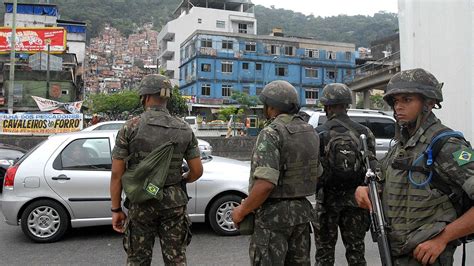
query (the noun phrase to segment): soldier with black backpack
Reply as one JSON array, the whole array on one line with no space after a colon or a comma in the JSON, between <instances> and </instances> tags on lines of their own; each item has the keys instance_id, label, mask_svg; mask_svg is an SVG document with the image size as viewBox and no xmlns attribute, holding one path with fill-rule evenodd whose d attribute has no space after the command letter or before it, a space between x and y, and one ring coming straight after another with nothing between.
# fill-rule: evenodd
<instances>
[{"instance_id":1,"label":"soldier with black backpack","mask_svg":"<svg viewBox=\"0 0 474 266\"><path fill-rule=\"evenodd\" d=\"M398 125L395 137L395 144L380 163L381 199L386 220L389 225L388 238L394 265L453 265L454 260L453 256L457 245L465 240L465 237L474 233L474 211L472 203L474 196L474 153L470 145L462 136L461 132L456 132L443 125L431 110L435 108L440 108L443 98L441 89L443 85L430 73L423 69L418 68L400 72L392 77L385 92L384 99L392 108ZM370 208L367 186L360 186L356 191L355 197L361 207Z\"/></svg>"},{"instance_id":2,"label":"soldier with black backpack","mask_svg":"<svg viewBox=\"0 0 474 266\"><path fill-rule=\"evenodd\" d=\"M318 184L317 201L316 209L317 217L314 224L316 251L316 265L334 265L334 255L338 234L338 227L341 232L343 242L346 249L346 258L349 265L366 265L364 240L366 232L369 227L369 215L367 211L357 206L354 197L355 189L364 182L365 170L364 163L361 153L362 146L359 139L361 134L368 136L369 157L372 164L376 162L375 155L375 138L370 129L350 119L347 114L347 110L352 102L352 95L350 90L345 84L333 83L324 87L320 101L323 105L328 121L315 129L319 135L321 143L320 147L321 161L324 168L324 173Z\"/></svg>"}]
</instances>

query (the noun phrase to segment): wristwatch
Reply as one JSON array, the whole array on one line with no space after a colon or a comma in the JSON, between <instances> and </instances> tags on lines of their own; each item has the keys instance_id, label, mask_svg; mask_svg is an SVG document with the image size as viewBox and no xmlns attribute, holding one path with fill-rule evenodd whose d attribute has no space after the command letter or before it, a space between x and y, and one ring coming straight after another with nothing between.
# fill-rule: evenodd
<instances>
[{"instance_id":1,"label":"wristwatch","mask_svg":"<svg viewBox=\"0 0 474 266\"><path fill-rule=\"evenodd\" d=\"M117 207L119 208L111 208L111 212L113 212L117 213L122 211L122 207Z\"/></svg>"}]
</instances>

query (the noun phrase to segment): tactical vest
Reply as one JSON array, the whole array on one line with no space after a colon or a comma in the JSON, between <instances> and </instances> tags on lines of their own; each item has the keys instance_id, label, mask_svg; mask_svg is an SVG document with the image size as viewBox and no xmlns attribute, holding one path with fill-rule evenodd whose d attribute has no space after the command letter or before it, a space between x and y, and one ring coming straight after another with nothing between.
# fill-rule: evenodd
<instances>
[{"instance_id":1,"label":"tactical vest","mask_svg":"<svg viewBox=\"0 0 474 266\"><path fill-rule=\"evenodd\" d=\"M318 178L319 156L319 138L312 126L303 121L299 116L294 116L290 122L286 123L277 117L270 126L278 132L281 140L280 147L280 174L278 184L268 198L296 198L303 197L315 194L316 186Z\"/></svg>"},{"instance_id":2,"label":"tactical vest","mask_svg":"<svg viewBox=\"0 0 474 266\"><path fill-rule=\"evenodd\" d=\"M128 163L128 167L132 168L148 155L154 149L167 142L171 141L175 143L173 155L165 184L167 186L178 184L182 179L181 170L184 154L189 144L192 140L192 131L186 123L163 112L157 111L147 111L141 115L140 121L138 127L136 136L131 141L129 146L130 156Z\"/></svg>"},{"instance_id":3,"label":"tactical vest","mask_svg":"<svg viewBox=\"0 0 474 266\"><path fill-rule=\"evenodd\" d=\"M431 186L418 187L411 184L408 178L408 171L400 169L395 165L400 164L411 165L413 161L422 153L424 152L437 132L445 128L439 121L427 128L418 140L411 138L403 148L398 142L389 152L382 164L382 170L385 170L383 176L385 180L383 192L383 203L386 217L391 227L389 234L392 252L394 256L404 255L412 252L417 245L433 237L442 231L447 223L454 221L457 217L456 211L448 196ZM427 174L422 172L413 172L412 177L418 184L427 179ZM435 163L434 168L438 167Z\"/></svg>"}]
</instances>

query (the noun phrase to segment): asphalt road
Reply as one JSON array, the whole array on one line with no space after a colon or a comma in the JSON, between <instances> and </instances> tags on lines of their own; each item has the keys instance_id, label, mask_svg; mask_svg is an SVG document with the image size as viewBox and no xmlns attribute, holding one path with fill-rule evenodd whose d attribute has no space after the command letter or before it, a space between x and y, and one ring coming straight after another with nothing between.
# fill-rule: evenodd
<instances>
[{"instance_id":1,"label":"asphalt road","mask_svg":"<svg viewBox=\"0 0 474 266\"><path fill-rule=\"evenodd\" d=\"M123 265L126 258L121 242L121 236L112 231L111 227L108 226L72 229L62 241L49 244L38 244L30 242L23 234L20 227L10 226L1 221L0 226L0 265ZM248 251L249 236L223 237L215 235L207 224L193 224L193 238L188 250L188 265L249 265ZM380 265L377 248L366 236L366 258L369 265ZM339 240L336 249L336 265L347 265L344 258L344 250ZM154 250L153 265L163 265L158 240ZM468 249L468 265L474 265L474 244L469 244ZM455 265L460 265L461 248L457 249ZM312 249L312 259L314 262L314 255L315 249L313 244Z\"/></svg>"}]
</instances>

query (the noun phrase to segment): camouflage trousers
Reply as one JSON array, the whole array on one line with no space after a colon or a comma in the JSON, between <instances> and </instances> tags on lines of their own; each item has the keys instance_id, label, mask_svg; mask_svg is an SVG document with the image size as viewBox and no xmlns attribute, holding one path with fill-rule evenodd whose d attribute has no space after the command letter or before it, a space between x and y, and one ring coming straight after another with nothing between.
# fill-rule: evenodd
<instances>
[{"instance_id":1,"label":"camouflage trousers","mask_svg":"<svg viewBox=\"0 0 474 266\"><path fill-rule=\"evenodd\" d=\"M434 264L430 264L430 265L435 266L450 266L454 264L454 255L456 247L452 245L448 245L444 251L443 251L435 262ZM423 265L414 258L414 257L406 255L407 256L403 256L393 257L393 265L396 266L419 266Z\"/></svg>"},{"instance_id":2,"label":"camouflage trousers","mask_svg":"<svg viewBox=\"0 0 474 266\"><path fill-rule=\"evenodd\" d=\"M251 265L310 265L310 251L311 243L310 235L311 227L310 223L311 219L311 204L305 199L297 200L279 200L264 203L256 212L254 233L251 237L249 251Z\"/></svg>"},{"instance_id":3,"label":"camouflage trousers","mask_svg":"<svg viewBox=\"0 0 474 266\"><path fill-rule=\"evenodd\" d=\"M336 244L338 237L338 226L341 232L342 240L346 249L346 258L349 265L366 265L364 239L370 224L368 211L360 208L347 206L347 207L323 206L317 204L317 218L313 225L316 249L316 261L315 265L334 265L335 261L334 257Z\"/></svg>"},{"instance_id":4,"label":"camouflage trousers","mask_svg":"<svg viewBox=\"0 0 474 266\"><path fill-rule=\"evenodd\" d=\"M127 260L127 265L151 265L153 248L156 236L159 236L163 260L166 265L186 265L186 248L189 244L192 237L190 229L190 221L186 213L186 206L162 210L158 210L157 206L158 202L155 203L131 204L129 211L128 222L123 241L123 245L128 257Z\"/></svg>"}]
</instances>

